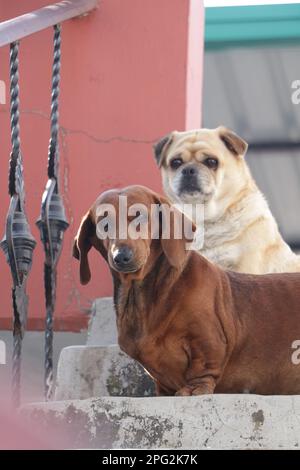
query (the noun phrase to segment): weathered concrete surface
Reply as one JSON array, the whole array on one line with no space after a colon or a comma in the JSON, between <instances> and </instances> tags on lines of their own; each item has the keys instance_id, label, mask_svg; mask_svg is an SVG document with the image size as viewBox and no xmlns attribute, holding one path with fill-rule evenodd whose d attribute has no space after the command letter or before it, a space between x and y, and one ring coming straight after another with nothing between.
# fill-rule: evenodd
<instances>
[{"instance_id":1,"label":"weathered concrete surface","mask_svg":"<svg viewBox=\"0 0 300 470\"><path fill-rule=\"evenodd\" d=\"M121 351L117 345L110 346L71 346L62 350L59 360L57 374L57 384L55 394L55 400L84 399L92 397L115 396L148 396L154 394L154 387L153 382L140 365Z\"/></svg>"},{"instance_id":2,"label":"weathered concrete surface","mask_svg":"<svg viewBox=\"0 0 300 470\"><path fill-rule=\"evenodd\" d=\"M57 381L55 396L55 400L83 399L104 396L151 396L154 392L153 382L138 363L123 353L117 345L117 339L116 318L113 305L113 301L111 297L95 299L89 324L87 340L87 346L73 346L63 349L58 362Z\"/></svg>"},{"instance_id":3,"label":"weathered concrete surface","mask_svg":"<svg viewBox=\"0 0 300 470\"><path fill-rule=\"evenodd\" d=\"M28 405L20 411L29 425L40 426L47 431L54 427L57 431L64 432L66 439L66 446L77 448L117 448L228 449L300 449L300 396L265 397L254 395L210 395L212 396L192 397L128 398L112 397Z\"/></svg>"},{"instance_id":4,"label":"weathered concrete surface","mask_svg":"<svg viewBox=\"0 0 300 470\"><path fill-rule=\"evenodd\" d=\"M93 304L91 317L89 322L87 342L88 345L106 345L117 344L117 338L116 317L114 309L112 297L105 297L96 299Z\"/></svg>"}]
</instances>

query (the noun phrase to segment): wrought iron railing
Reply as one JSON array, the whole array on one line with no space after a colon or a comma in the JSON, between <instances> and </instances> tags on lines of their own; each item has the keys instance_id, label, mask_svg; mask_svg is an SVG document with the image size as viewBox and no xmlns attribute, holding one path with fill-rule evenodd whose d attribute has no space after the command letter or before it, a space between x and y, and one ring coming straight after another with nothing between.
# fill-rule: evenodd
<instances>
[{"instance_id":1,"label":"wrought iron railing","mask_svg":"<svg viewBox=\"0 0 300 470\"><path fill-rule=\"evenodd\" d=\"M44 277L46 311L45 334L45 399L49 400L52 396L53 386L53 318L55 306L55 298L57 270L57 265L61 252L64 232L68 227L59 186L59 147L58 137L59 125L58 120L59 116L58 107L61 57L61 22L89 12L97 6L98 0L66 0L4 22L0 24L0 47L10 44L10 87L11 149L9 169L9 187L10 203L6 222L5 235L0 244L5 253L12 275L13 337L12 396L14 406L20 405L22 341L26 327L28 305L28 297L26 293L26 281L32 265L33 253L36 243L31 233L25 210L25 197L23 171L23 161L21 152L19 114L19 41L25 37L49 27L54 27L54 51L52 75L51 115L51 131L48 154L48 179L44 193L42 197L41 213L37 223L45 252Z\"/></svg>"}]
</instances>

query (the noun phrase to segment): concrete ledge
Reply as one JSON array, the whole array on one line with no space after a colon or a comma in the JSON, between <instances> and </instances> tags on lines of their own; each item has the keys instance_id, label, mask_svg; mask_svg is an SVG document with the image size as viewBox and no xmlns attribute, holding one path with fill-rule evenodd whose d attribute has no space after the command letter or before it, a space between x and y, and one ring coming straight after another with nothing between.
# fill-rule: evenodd
<instances>
[{"instance_id":1,"label":"concrete ledge","mask_svg":"<svg viewBox=\"0 0 300 470\"><path fill-rule=\"evenodd\" d=\"M222 449L300 449L300 396L265 397L256 395L213 395L198 397L121 398L115 397L26 405L20 412L29 425L40 426L51 433L51 428L67 436L66 445L76 448L123 448Z\"/></svg>"},{"instance_id":2,"label":"concrete ledge","mask_svg":"<svg viewBox=\"0 0 300 470\"><path fill-rule=\"evenodd\" d=\"M58 364L57 377L57 384L55 394L55 400L84 399L92 397L115 396L150 396L154 394L154 386L153 382L140 365L121 351L117 345L110 346L73 346L64 348L61 352Z\"/></svg>"},{"instance_id":3,"label":"concrete ledge","mask_svg":"<svg viewBox=\"0 0 300 470\"><path fill-rule=\"evenodd\" d=\"M106 345L117 344L117 338L116 317L114 309L112 297L103 297L95 300L92 307L92 312L88 328L87 345Z\"/></svg>"}]
</instances>

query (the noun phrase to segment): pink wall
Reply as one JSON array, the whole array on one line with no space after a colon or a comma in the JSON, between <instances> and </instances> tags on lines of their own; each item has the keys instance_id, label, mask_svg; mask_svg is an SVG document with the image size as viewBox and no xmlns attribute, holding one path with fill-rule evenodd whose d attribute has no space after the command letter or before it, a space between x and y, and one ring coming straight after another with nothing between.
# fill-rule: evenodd
<instances>
[{"instance_id":1,"label":"pink wall","mask_svg":"<svg viewBox=\"0 0 300 470\"><path fill-rule=\"evenodd\" d=\"M67 215L71 225L65 236L64 248L59 267L57 304L55 325L56 329L77 330L85 324L86 315L95 297L111 295L111 279L104 262L97 256L91 256L92 280L88 286L80 287L77 262L71 258L72 241L82 216L99 193L108 188L136 183L145 184L160 192L160 175L152 156L152 145L160 136L173 129L200 127L203 36L203 9L201 0L102 0L99 9L86 17L69 21L62 25L62 68L60 110L61 133L60 138L62 187ZM41 197L46 180L47 149L49 134L49 112L51 71L52 31L48 29L23 40L20 46L21 139L25 171L26 207L33 234L38 242L34 255L34 262L28 282L29 304L29 329L41 329L44 323L43 266L43 253L35 221L39 214ZM6 191L8 163L10 149L8 105L0 105L1 161L0 183L2 198L0 209L0 221L3 233L9 199ZM1 283L0 328L10 327L11 317L10 286L11 282L10 271L1 252ZM48 4L49 0L29 0L25 2L0 0L0 21L5 20ZM0 79L8 83L8 47L0 49Z\"/></svg>"}]
</instances>

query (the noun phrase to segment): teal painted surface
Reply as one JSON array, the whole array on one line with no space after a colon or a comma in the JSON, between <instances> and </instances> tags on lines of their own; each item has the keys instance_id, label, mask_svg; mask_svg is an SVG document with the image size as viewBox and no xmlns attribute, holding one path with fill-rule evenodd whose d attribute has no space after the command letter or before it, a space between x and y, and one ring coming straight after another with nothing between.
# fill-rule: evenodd
<instances>
[{"instance_id":1,"label":"teal painted surface","mask_svg":"<svg viewBox=\"0 0 300 470\"><path fill-rule=\"evenodd\" d=\"M257 43L267 44L278 43L300 43L300 2L299 4L256 6L232 7L209 8L205 10L205 42L206 48L218 48L232 46L245 46Z\"/></svg>"}]
</instances>

